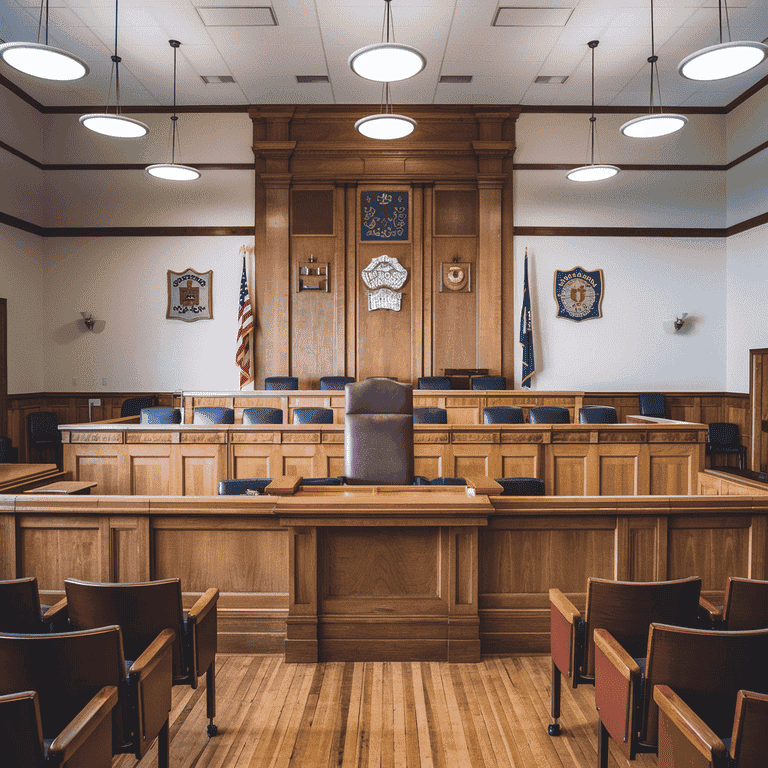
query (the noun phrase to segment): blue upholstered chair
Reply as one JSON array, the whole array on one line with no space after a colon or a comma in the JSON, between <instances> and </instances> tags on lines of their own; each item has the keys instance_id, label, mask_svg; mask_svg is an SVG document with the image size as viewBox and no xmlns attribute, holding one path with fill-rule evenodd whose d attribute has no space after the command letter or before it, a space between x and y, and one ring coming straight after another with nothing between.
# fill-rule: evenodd
<instances>
[{"instance_id":1,"label":"blue upholstered chair","mask_svg":"<svg viewBox=\"0 0 768 768\"><path fill-rule=\"evenodd\" d=\"M665 401L665 396L661 393L641 393L638 395L639 401L640 415L644 416L660 418L666 418Z\"/></svg>"},{"instance_id":2,"label":"blue upholstered chair","mask_svg":"<svg viewBox=\"0 0 768 768\"><path fill-rule=\"evenodd\" d=\"M272 478L244 478L242 479L223 480L219 482L218 489L218 495L245 495L248 490L258 491L256 492L263 494L268 485L272 482ZM302 485L307 486L340 486L344 484L344 477L323 477L321 478L302 478Z\"/></svg>"},{"instance_id":3,"label":"blue upholstered chair","mask_svg":"<svg viewBox=\"0 0 768 768\"><path fill-rule=\"evenodd\" d=\"M413 413L413 424L447 424L447 413L446 409L440 408L414 408Z\"/></svg>"},{"instance_id":4,"label":"blue upholstered chair","mask_svg":"<svg viewBox=\"0 0 768 768\"><path fill-rule=\"evenodd\" d=\"M61 445L61 435L58 428L58 420L54 412L39 411L28 414L27 420L28 426L28 439L30 447L41 453L48 449L52 449L58 464L58 450Z\"/></svg>"},{"instance_id":5,"label":"blue upholstered chair","mask_svg":"<svg viewBox=\"0 0 768 768\"><path fill-rule=\"evenodd\" d=\"M570 424L570 414L567 408L552 406L534 407L529 409L529 420L531 424Z\"/></svg>"},{"instance_id":6,"label":"blue upholstered chair","mask_svg":"<svg viewBox=\"0 0 768 768\"><path fill-rule=\"evenodd\" d=\"M0 437L0 464L7 463L16 463L18 460L18 450L13 446L10 438L6 437Z\"/></svg>"},{"instance_id":7,"label":"blue upholstered chair","mask_svg":"<svg viewBox=\"0 0 768 768\"><path fill-rule=\"evenodd\" d=\"M739 469L745 469L746 449L741 443L739 428L737 424L729 423L711 423L709 429L704 453L713 457L711 466L715 467L714 458L715 454L738 455L739 459Z\"/></svg>"},{"instance_id":8,"label":"blue upholstered chair","mask_svg":"<svg viewBox=\"0 0 768 768\"><path fill-rule=\"evenodd\" d=\"M451 381L449 377L439 376L432 376L430 377L419 377L417 388L421 390L451 390Z\"/></svg>"},{"instance_id":9,"label":"blue upholstered chair","mask_svg":"<svg viewBox=\"0 0 768 768\"><path fill-rule=\"evenodd\" d=\"M502 406L494 406L492 407L487 407L483 409L483 424L521 424L525 423L523 408L518 407Z\"/></svg>"},{"instance_id":10,"label":"blue upholstered chair","mask_svg":"<svg viewBox=\"0 0 768 768\"><path fill-rule=\"evenodd\" d=\"M244 409L242 419L242 423L247 425L270 424L283 424L283 413L281 409L261 407L262 408L254 408Z\"/></svg>"},{"instance_id":11,"label":"blue upholstered chair","mask_svg":"<svg viewBox=\"0 0 768 768\"><path fill-rule=\"evenodd\" d=\"M193 416L193 424L204 425L234 424L234 410L226 407L199 407L194 409Z\"/></svg>"},{"instance_id":12,"label":"blue upholstered chair","mask_svg":"<svg viewBox=\"0 0 768 768\"><path fill-rule=\"evenodd\" d=\"M466 486L466 479L462 477L437 477L428 482L430 485L441 486Z\"/></svg>"},{"instance_id":13,"label":"blue upholstered chair","mask_svg":"<svg viewBox=\"0 0 768 768\"><path fill-rule=\"evenodd\" d=\"M471 390L502 390L506 389L506 378L501 376L474 376L471 381Z\"/></svg>"},{"instance_id":14,"label":"blue upholstered chair","mask_svg":"<svg viewBox=\"0 0 768 768\"><path fill-rule=\"evenodd\" d=\"M511 495L516 496L545 496L545 485L543 480L537 478L525 477L509 477L507 478L497 478L495 481L501 484L504 490L500 495L505 496Z\"/></svg>"},{"instance_id":15,"label":"blue upholstered chair","mask_svg":"<svg viewBox=\"0 0 768 768\"><path fill-rule=\"evenodd\" d=\"M142 396L126 399L121 406L121 417L138 416L143 408L150 408L156 406L156 398L153 394L149 396Z\"/></svg>"},{"instance_id":16,"label":"blue upholstered chair","mask_svg":"<svg viewBox=\"0 0 768 768\"><path fill-rule=\"evenodd\" d=\"M140 424L181 424L181 413L180 409L165 407L155 407L153 408L145 408L140 411Z\"/></svg>"},{"instance_id":17,"label":"blue upholstered chair","mask_svg":"<svg viewBox=\"0 0 768 768\"><path fill-rule=\"evenodd\" d=\"M265 390L298 390L298 377L278 376L276 377L269 377L265 378Z\"/></svg>"},{"instance_id":18,"label":"blue upholstered chair","mask_svg":"<svg viewBox=\"0 0 768 768\"><path fill-rule=\"evenodd\" d=\"M293 409L293 424L333 424L333 410L329 408L313 407L300 407Z\"/></svg>"},{"instance_id":19,"label":"blue upholstered chair","mask_svg":"<svg viewBox=\"0 0 768 768\"><path fill-rule=\"evenodd\" d=\"M617 424L617 413L615 407L603 406L588 406L579 409L579 423L584 424Z\"/></svg>"},{"instance_id":20,"label":"blue upholstered chair","mask_svg":"<svg viewBox=\"0 0 768 768\"><path fill-rule=\"evenodd\" d=\"M354 377L340 376L328 376L320 378L320 389L323 390L344 391L346 384L353 383L355 382Z\"/></svg>"}]
</instances>

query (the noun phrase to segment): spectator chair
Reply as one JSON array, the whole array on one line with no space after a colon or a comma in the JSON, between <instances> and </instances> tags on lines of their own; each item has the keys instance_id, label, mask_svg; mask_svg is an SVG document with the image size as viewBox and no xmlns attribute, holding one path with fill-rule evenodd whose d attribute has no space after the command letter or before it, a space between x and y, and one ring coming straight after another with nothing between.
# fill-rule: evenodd
<instances>
[{"instance_id":1,"label":"spectator chair","mask_svg":"<svg viewBox=\"0 0 768 768\"><path fill-rule=\"evenodd\" d=\"M249 408L243 410L242 423L246 425L273 424L283 424L283 413L281 409L261 407L258 408Z\"/></svg>"},{"instance_id":2,"label":"spectator chair","mask_svg":"<svg viewBox=\"0 0 768 768\"><path fill-rule=\"evenodd\" d=\"M659 709L658 768L765 768L768 764L768 694L743 690L738 691L732 729L719 735L679 696L667 685L657 685L654 689L654 699Z\"/></svg>"},{"instance_id":3,"label":"spectator chair","mask_svg":"<svg viewBox=\"0 0 768 768\"><path fill-rule=\"evenodd\" d=\"M585 618L560 590L555 588L549 590L551 627L552 684L551 689L551 714L553 721L548 727L548 732L552 737L560 734L561 675L568 677L574 689L581 683L594 684L595 676L594 634L599 629L607 630L639 658L645 653L649 626L653 621L695 627L698 616L701 585L701 579L696 576L682 580L658 582L627 582L588 578Z\"/></svg>"},{"instance_id":4,"label":"spectator chair","mask_svg":"<svg viewBox=\"0 0 768 768\"><path fill-rule=\"evenodd\" d=\"M665 395L661 393L641 393L638 395L639 401L640 415L649 417L662 418L666 418L665 399Z\"/></svg>"},{"instance_id":5,"label":"spectator chair","mask_svg":"<svg viewBox=\"0 0 768 768\"><path fill-rule=\"evenodd\" d=\"M111 713L118 701L118 690L116 686L105 686L58 732L54 734L48 727L44 731L38 695L32 690L0 696L0 742L3 746L3 764L12 768L37 768L77 766L92 768L112 768L112 720Z\"/></svg>"},{"instance_id":6,"label":"spectator chair","mask_svg":"<svg viewBox=\"0 0 768 768\"><path fill-rule=\"evenodd\" d=\"M143 408L151 408L156 406L156 398L153 394L149 396L143 396L126 399L121 406L121 418L133 416L139 416Z\"/></svg>"},{"instance_id":7,"label":"spectator chair","mask_svg":"<svg viewBox=\"0 0 768 768\"><path fill-rule=\"evenodd\" d=\"M768 628L768 581L758 580L736 577L729 577L726 585L724 605L720 607L716 607L702 599L701 603L709 619L709 624L708 628L732 631Z\"/></svg>"},{"instance_id":8,"label":"spectator chair","mask_svg":"<svg viewBox=\"0 0 768 768\"><path fill-rule=\"evenodd\" d=\"M234 424L234 410L226 407L199 407L194 409L193 414L193 424L204 425L213 425Z\"/></svg>"},{"instance_id":9,"label":"spectator chair","mask_svg":"<svg viewBox=\"0 0 768 768\"><path fill-rule=\"evenodd\" d=\"M532 424L570 424L570 413L567 408L552 406L540 406L538 407L533 407L529 409L529 422Z\"/></svg>"},{"instance_id":10,"label":"spectator chair","mask_svg":"<svg viewBox=\"0 0 768 768\"><path fill-rule=\"evenodd\" d=\"M69 626L72 630L86 630L110 624L118 624L122 627L126 656L130 659L138 658L151 644L156 636L168 630L174 633L173 644L172 684L197 688L199 675L206 674L208 736L216 735L217 727L213 722L215 715L215 657L217 649L217 604L219 593L217 588L208 589L187 613L183 611L180 580L176 578L142 583L96 583L70 579L65 580L66 599L54 607L60 611L66 610Z\"/></svg>"},{"instance_id":11,"label":"spectator chair","mask_svg":"<svg viewBox=\"0 0 768 768\"><path fill-rule=\"evenodd\" d=\"M26 577L20 579L0 581L0 631L5 632L29 634L48 632L50 623L44 621L44 615L50 606L41 606L36 577Z\"/></svg>"},{"instance_id":12,"label":"spectator chair","mask_svg":"<svg viewBox=\"0 0 768 768\"><path fill-rule=\"evenodd\" d=\"M218 495L245 495L250 491L254 491L258 494L262 494L266 492L266 488L273 480L273 478L244 478L240 479L225 480L219 481L218 488ZM344 484L344 477L322 477L320 478L302 478L301 485L308 486L340 486Z\"/></svg>"},{"instance_id":13,"label":"spectator chair","mask_svg":"<svg viewBox=\"0 0 768 768\"><path fill-rule=\"evenodd\" d=\"M30 412L27 417L29 446L40 454L49 449L54 451L55 463L59 464L58 451L61 445L61 434L58 428L58 420L55 413L46 411Z\"/></svg>"},{"instance_id":14,"label":"spectator chair","mask_svg":"<svg viewBox=\"0 0 768 768\"><path fill-rule=\"evenodd\" d=\"M588 406L579 409L579 423L584 424L617 424L617 413L615 407L603 406Z\"/></svg>"},{"instance_id":15,"label":"spectator chair","mask_svg":"<svg viewBox=\"0 0 768 768\"><path fill-rule=\"evenodd\" d=\"M298 390L298 377L280 376L270 377L265 378L264 390Z\"/></svg>"},{"instance_id":16,"label":"spectator chair","mask_svg":"<svg viewBox=\"0 0 768 768\"><path fill-rule=\"evenodd\" d=\"M493 406L483 408L483 424L524 424L525 422L523 409L519 407L501 406Z\"/></svg>"},{"instance_id":17,"label":"spectator chair","mask_svg":"<svg viewBox=\"0 0 768 768\"><path fill-rule=\"evenodd\" d=\"M502 390L506 389L506 378L501 376L476 376L471 378L471 390Z\"/></svg>"},{"instance_id":18,"label":"spectator chair","mask_svg":"<svg viewBox=\"0 0 768 768\"><path fill-rule=\"evenodd\" d=\"M442 408L415 408L413 411L413 424L447 424L447 410Z\"/></svg>"},{"instance_id":19,"label":"spectator chair","mask_svg":"<svg viewBox=\"0 0 768 768\"><path fill-rule=\"evenodd\" d=\"M140 424L181 424L181 413L180 409L165 407L154 407L152 408L142 408L140 414Z\"/></svg>"},{"instance_id":20,"label":"spectator chair","mask_svg":"<svg viewBox=\"0 0 768 768\"><path fill-rule=\"evenodd\" d=\"M746 447L741 444L740 434L738 425L733 423L711 423L709 427L705 449L705 455L712 456L711 466L715 467L714 457L718 454L733 455L738 455L740 469L745 469L746 459Z\"/></svg>"},{"instance_id":21,"label":"spectator chair","mask_svg":"<svg viewBox=\"0 0 768 768\"><path fill-rule=\"evenodd\" d=\"M598 750L599 768L608 768L608 737L612 737L627 760L634 760L637 753L657 753L659 742L659 713L653 690L657 685L668 686L719 736L728 733L733 722L737 691L744 689L768 690L768 629L732 632L695 629L653 622L650 627L644 659L633 658L634 650L629 650L606 629L595 629L595 703L599 713Z\"/></svg>"},{"instance_id":22,"label":"spectator chair","mask_svg":"<svg viewBox=\"0 0 768 768\"><path fill-rule=\"evenodd\" d=\"M100 695L111 698L112 689L117 690L118 699L111 716L111 754L133 753L139 761L158 739L158 768L169 768L169 720L171 697L173 629L165 629L153 639L146 650L132 662L125 662L121 627L110 625L91 630L37 635L0 634L0 696L29 690L38 692L43 736L60 734L85 707Z\"/></svg>"},{"instance_id":23,"label":"spectator chair","mask_svg":"<svg viewBox=\"0 0 768 768\"><path fill-rule=\"evenodd\" d=\"M439 376L434 376L430 377L418 377L417 388L420 390L451 390L451 381L449 377Z\"/></svg>"},{"instance_id":24,"label":"spectator chair","mask_svg":"<svg viewBox=\"0 0 768 768\"><path fill-rule=\"evenodd\" d=\"M334 414L333 410L329 408L313 407L300 407L293 409L293 424L332 424Z\"/></svg>"},{"instance_id":25,"label":"spectator chair","mask_svg":"<svg viewBox=\"0 0 768 768\"><path fill-rule=\"evenodd\" d=\"M495 481L501 484L504 490L500 495L505 496L545 496L545 483L542 479L527 477L509 477L507 478L497 478Z\"/></svg>"},{"instance_id":26,"label":"spectator chair","mask_svg":"<svg viewBox=\"0 0 768 768\"><path fill-rule=\"evenodd\" d=\"M320 378L320 390L344 391L346 384L353 383L355 382L354 377L338 376L328 376Z\"/></svg>"}]
</instances>

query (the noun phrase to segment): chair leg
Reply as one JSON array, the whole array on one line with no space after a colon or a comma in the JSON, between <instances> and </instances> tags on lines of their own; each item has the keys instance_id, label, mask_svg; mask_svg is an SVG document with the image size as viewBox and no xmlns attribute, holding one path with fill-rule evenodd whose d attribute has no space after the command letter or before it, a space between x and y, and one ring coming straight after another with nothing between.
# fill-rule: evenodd
<instances>
[{"instance_id":1,"label":"chair leg","mask_svg":"<svg viewBox=\"0 0 768 768\"><path fill-rule=\"evenodd\" d=\"M608 768L608 747L610 736L601 719L599 720L598 743L598 768Z\"/></svg>"},{"instance_id":2,"label":"chair leg","mask_svg":"<svg viewBox=\"0 0 768 768\"><path fill-rule=\"evenodd\" d=\"M552 659L552 675L551 698L551 714L553 721L548 727L548 733L551 737L560 735L560 726L559 722L560 712L561 695L562 677L559 669Z\"/></svg>"},{"instance_id":3,"label":"chair leg","mask_svg":"<svg viewBox=\"0 0 768 768\"><path fill-rule=\"evenodd\" d=\"M215 658L211 663L206 673L206 687L207 709L207 716L209 720L206 730L209 738L216 735L218 731L218 727L213 722L215 715Z\"/></svg>"},{"instance_id":4,"label":"chair leg","mask_svg":"<svg viewBox=\"0 0 768 768\"><path fill-rule=\"evenodd\" d=\"M158 734L158 768L169 768L170 764L169 755L170 755L169 744L169 720L167 719Z\"/></svg>"}]
</instances>

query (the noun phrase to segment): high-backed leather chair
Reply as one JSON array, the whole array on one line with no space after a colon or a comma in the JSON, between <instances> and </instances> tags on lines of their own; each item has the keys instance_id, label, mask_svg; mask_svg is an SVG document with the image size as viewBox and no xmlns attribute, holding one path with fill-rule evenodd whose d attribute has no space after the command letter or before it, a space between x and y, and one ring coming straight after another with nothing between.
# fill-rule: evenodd
<instances>
[{"instance_id":1,"label":"high-backed leather chair","mask_svg":"<svg viewBox=\"0 0 768 768\"><path fill-rule=\"evenodd\" d=\"M170 579L139 583L98 583L65 579L66 611L70 628L76 630L90 629L108 624L118 624L122 627L125 651L128 660L138 658L152 643L155 637L165 629L174 632L173 651L173 685L187 685L196 690L199 676L206 674L208 736L216 735L217 727L213 722L215 715L215 658L217 647L217 604L219 593L217 588L208 589L196 602L188 612L183 612L180 579Z\"/></svg>"},{"instance_id":2,"label":"high-backed leather chair","mask_svg":"<svg viewBox=\"0 0 768 768\"><path fill-rule=\"evenodd\" d=\"M83 707L61 731L55 733L43 727L38 696L35 691L27 691L0 696L0 743L2 747L2 764L11 768L40 768L66 766L86 766L90 768L112 768L112 720L111 713L118 701L118 690L116 686L105 686Z\"/></svg>"},{"instance_id":3,"label":"high-backed leather chair","mask_svg":"<svg viewBox=\"0 0 768 768\"><path fill-rule=\"evenodd\" d=\"M447 424L447 410L443 408L425 408L415 408L413 411L413 424Z\"/></svg>"},{"instance_id":4,"label":"high-backed leather chair","mask_svg":"<svg viewBox=\"0 0 768 768\"><path fill-rule=\"evenodd\" d=\"M293 409L293 424L332 424L334 412L331 408L311 407L301 407Z\"/></svg>"},{"instance_id":5,"label":"high-backed leather chair","mask_svg":"<svg viewBox=\"0 0 768 768\"><path fill-rule=\"evenodd\" d=\"M733 632L721 632L654 623L650 624L644 665L639 664L633 654L606 629L597 629L594 634L595 648L595 703L599 713L598 750L599 768L607 768L609 735L627 759L633 760L637 753L657 753L659 741L659 711L653 692L656 686L665 685L675 691L717 735L729 733L733 722L736 697L739 690L754 688L759 691L768 691L768 629Z\"/></svg>"},{"instance_id":6,"label":"high-backed leather chair","mask_svg":"<svg viewBox=\"0 0 768 768\"><path fill-rule=\"evenodd\" d=\"M132 753L140 760L158 739L158 768L169 768L169 715L171 707L172 651L174 632L168 628L154 638L148 648L130 664L125 661L121 628L115 624L88 631L33 635L15 634L0 634L0 696L29 690L38 692L43 735L61 733L82 710L106 687L118 689L118 701L111 713L112 754Z\"/></svg>"},{"instance_id":7,"label":"high-backed leather chair","mask_svg":"<svg viewBox=\"0 0 768 768\"><path fill-rule=\"evenodd\" d=\"M641 393L638 395L639 401L640 415L649 417L662 418L666 418L665 399L664 393Z\"/></svg>"},{"instance_id":8,"label":"high-backed leather chair","mask_svg":"<svg viewBox=\"0 0 768 768\"><path fill-rule=\"evenodd\" d=\"M298 390L298 377L280 376L274 377L266 377L264 390Z\"/></svg>"},{"instance_id":9,"label":"high-backed leather chair","mask_svg":"<svg viewBox=\"0 0 768 768\"><path fill-rule=\"evenodd\" d=\"M529 409L529 422L532 424L570 424L570 414L567 408L552 406L540 406L538 407L533 407Z\"/></svg>"},{"instance_id":10,"label":"high-backed leather chair","mask_svg":"<svg viewBox=\"0 0 768 768\"><path fill-rule=\"evenodd\" d=\"M27 417L29 446L40 454L47 450L52 450L58 464L58 451L61 445L61 434L58 428L58 420L55 413L46 411L30 412Z\"/></svg>"},{"instance_id":11,"label":"high-backed leather chair","mask_svg":"<svg viewBox=\"0 0 768 768\"><path fill-rule=\"evenodd\" d=\"M218 482L218 495L246 495L248 491L255 491L258 493L265 493L266 488L273 480L273 478L244 478L240 479L224 480ZM303 478L301 484L307 486L339 486L343 485L344 477L322 477L320 478Z\"/></svg>"},{"instance_id":12,"label":"high-backed leather chair","mask_svg":"<svg viewBox=\"0 0 768 768\"><path fill-rule=\"evenodd\" d=\"M579 409L579 423L586 424L617 424L617 413L615 407L605 406L590 406L588 407L583 407Z\"/></svg>"},{"instance_id":13,"label":"high-backed leather chair","mask_svg":"<svg viewBox=\"0 0 768 768\"><path fill-rule=\"evenodd\" d=\"M49 625L43 622L43 614L50 606L41 606L36 577L27 577L19 579L0 581L0 631L16 633L39 633L48 631Z\"/></svg>"},{"instance_id":14,"label":"high-backed leather chair","mask_svg":"<svg viewBox=\"0 0 768 768\"><path fill-rule=\"evenodd\" d=\"M506 389L506 378L501 376L476 376L471 378L471 390L502 390Z\"/></svg>"},{"instance_id":15,"label":"high-backed leather chair","mask_svg":"<svg viewBox=\"0 0 768 768\"><path fill-rule=\"evenodd\" d=\"M165 407L141 408L140 417L140 424L181 424L181 413L180 409Z\"/></svg>"},{"instance_id":16,"label":"high-backed leather chair","mask_svg":"<svg viewBox=\"0 0 768 768\"><path fill-rule=\"evenodd\" d=\"M126 399L121 406L121 418L140 415L140 413L143 408L150 408L156 406L157 399L153 394L149 396L142 396Z\"/></svg>"},{"instance_id":17,"label":"high-backed leather chair","mask_svg":"<svg viewBox=\"0 0 768 768\"><path fill-rule=\"evenodd\" d=\"M417 384L418 384L417 388L421 390L451 390L451 381L449 377L439 376L433 376L431 377L419 377Z\"/></svg>"},{"instance_id":18,"label":"high-backed leather chair","mask_svg":"<svg viewBox=\"0 0 768 768\"><path fill-rule=\"evenodd\" d=\"M554 722L548 726L549 735L554 736L560 734L561 675L568 677L573 688L583 683L594 684L595 668L594 634L597 629L607 629L637 657L645 655L649 625L654 621L695 627L698 617L701 581L698 576L685 579L660 582L626 582L592 578L588 580L585 618L557 587L549 590L551 625L552 684L551 691L551 715Z\"/></svg>"},{"instance_id":19,"label":"high-backed leather chair","mask_svg":"<svg viewBox=\"0 0 768 768\"><path fill-rule=\"evenodd\" d=\"M734 423L711 423L709 427L705 449L705 454L713 457L711 466L715 467L714 456L719 454L730 455L739 455L739 468L744 470L746 459L746 447L742 445L738 425Z\"/></svg>"},{"instance_id":20,"label":"high-backed leather chair","mask_svg":"<svg viewBox=\"0 0 768 768\"><path fill-rule=\"evenodd\" d=\"M345 476L348 484L396 484L411 485L413 478L414 455L413 442L413 391L410 384L403 384L383 378L374 378L346 386L345 400Z\"/></svg>"},{"instance_id":21,"label":"high-backed leather chair","mask_svg":"<svg viewBox=\"0 0 768 768\"><path fill-rule=\"evenodd\" d=\"M523 409L519 407L501 406L492 406L483 408L483 424L521 424L525 423L524 413Z\"/></svg>"},{"instance_id":22,"label":"high-backed leather chair","mask_svg":"<svg viewBox=\"0 0 768 768\"><path fill-rule=\"evenodd\" d=\"M207 425L234 424L234 410L226 407L196 407L193 412L193 424Z\"/></svg>"},{"instance_id":23,"label":"high-backed leather chair","mask_svg":"<svg viewBox=\"0 0 768 768\"><path fill-rule=\"evenodd\" d=\"M768 764L768 694L742 690L738 691L732 730L718 734L679 696L668 685L656 685L653 694L659 710L658 768L765 768Z\"/></svg>"},{"instance_id":24,"label":"high-backed leather chair","mask_svg":"<svg viewBox=\"0 0 768 768\"><path fill-rule=\"evenodd\" d=\"M545 485L544 480L536 478L524 477L497 478L496 480L504 489L500 495L527 496L545 496Z\"/></svg>"},{"instance_id":25,"label":"high-backed leather chair","mask_svg":"<svg viewBox=\"0 0 768 768\"><path fill-rule=\"evenodd\" d=\"M242 424L247 425L274 424L283 424L283 413L281 409L261 407L257 408L249 408L243 410L242 419Z\"/></svg>"},{"instance_id":26,"label":"high-backed leather chair","mask_svg":"<svg viewBox=\"0 0 768 768\"><path fill-rule=\"evenodd\" d=\"M353 383L355 382L354 377L338 376L328 376L320 378L320 390L344 391L346 384Z\"/></svg>"}]
</instances>

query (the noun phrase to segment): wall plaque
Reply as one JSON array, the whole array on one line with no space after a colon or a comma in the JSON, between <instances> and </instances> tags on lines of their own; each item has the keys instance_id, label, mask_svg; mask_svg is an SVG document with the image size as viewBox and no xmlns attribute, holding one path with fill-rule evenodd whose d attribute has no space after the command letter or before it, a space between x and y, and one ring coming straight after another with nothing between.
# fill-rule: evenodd
<instances>
[{"instance_id":1,"label":"wall plaque","mask_svg":"<svg viewBox=\"0 0 768 768\"><path fill-rule=\"evenodd\" d=\"M557 316L576 321L601 317L601 306L603 295L603 270L596 270L588 272L579 267L566 271L555 270L555 278L554 291L558 306L558 312Z\"/></svg>"},{"instance_id":2,"label":"wall plaque","mask_svg":"<svg viewBox=\"0 0 768 768\"><path fill-rule=\"evenodd\" d=\"M440 292L446 290L454 292L471 292L471 264L459 262L443 262L441 265L441 277Z\"/></svg>"},{"instance_id":3,"label":"wall plaque","mask_svg":"<svg viewBox=\"0 0 768 768\"><path fill-rule=\"evenodd\" d=\"M408 272L399 262L397 258L383 255L373 259L367 267L362 270L361 276L368 289L368 310L388 309L399 311L401 307L402 294L397 292L407 280Z\"/></svg>"},{"instance_id":4,"label":"wall plaque","mask_svg":"<svg viewBox=\"0 0 768 768\"><path fill-rule=\"evenodd\" d=\"M362 191L360 199L361 225L360 241L408 241L409 193L405 191L384 192L380 191Z\"/></svg>"},{"instance_id":5,"label":"wall plaque","mask_svg":"<svg viewBox=\"0 0 768 768\"><path fill-rule=\"evenodd\" d=\"M179 273L167 270L168 292L167 318L190 322L202 319L212 319L212 281L213 271L199 273L189 268Z\"/></svg>"}]
</instances>

